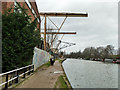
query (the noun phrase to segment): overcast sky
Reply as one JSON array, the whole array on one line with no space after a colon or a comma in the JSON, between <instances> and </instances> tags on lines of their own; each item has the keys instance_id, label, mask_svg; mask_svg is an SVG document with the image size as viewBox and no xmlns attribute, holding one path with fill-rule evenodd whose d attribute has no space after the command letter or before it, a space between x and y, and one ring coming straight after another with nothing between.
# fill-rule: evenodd
<instances>
[{"instance_id":1,"label":"overcast sky","mask_svg":"<svg viewBox=\"0 0 120 90\"><path fill-rule=\"evenodd\" d=\"M118 46L118 0L36 0L38 6L39 12L60 12L86 12L88 13L88 17L74 17L70 18L68 17L66 21L61 30L62 31L75 31L78 33L75 35L64 35L63 39L61 40L63 41L75 43L77 44L74 46L69 47L63 50L64 52L64 50L69 53L69 52L73 52L81 50L84 50L84 48L93 46L94 47L104 46L109 45L113 45L116 49ZM64 18L51 18L59 27ZM48 20L48 23L47 23L50 27L54 28L54 27ZM43 29L43 24L42 27ZM42 17L41 18L42 20Z\"/></svg>"}]
</instances>

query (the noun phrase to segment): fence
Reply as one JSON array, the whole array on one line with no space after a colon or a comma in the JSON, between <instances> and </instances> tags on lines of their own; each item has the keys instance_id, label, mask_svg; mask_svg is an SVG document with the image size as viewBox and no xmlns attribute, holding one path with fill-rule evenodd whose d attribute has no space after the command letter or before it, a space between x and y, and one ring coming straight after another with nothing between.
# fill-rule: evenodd
<instances>
[{"instance_id":1,"label":"fence","mask_svg":"<svg viewBox=\"0 0 120 90\"><path fill-rule=\"evenodd\" d=\"M7 90L8 88L8 86L12 85L14 83L18 83L20 79L21 76L23 79L25 78L27 74L30 75L34 70L34 65L32 65L34 64L30 65L20 68L14 70L4 73L0 74L0 76L2 79L2 83L0 85L1 88Z\"/></svg>"}]
</instances>

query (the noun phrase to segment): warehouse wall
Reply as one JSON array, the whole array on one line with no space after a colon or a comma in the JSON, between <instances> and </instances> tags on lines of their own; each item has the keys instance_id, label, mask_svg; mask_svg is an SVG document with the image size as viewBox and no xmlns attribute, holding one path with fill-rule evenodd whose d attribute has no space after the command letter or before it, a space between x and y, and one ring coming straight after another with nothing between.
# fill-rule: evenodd
<instances>
[{"instance_id":1,"label":"warehouse wall","mask_svg":"<svg viewBox=\"0 0 120 90\"><path fill-rule=\"evenodd\" d=\"M39 49L35 47L34 49L34 53L33 60L34 70L35 70L42 65L46 63L50 60L50 54L47 52L43 50Z\"/></svg>"}]
</instances>

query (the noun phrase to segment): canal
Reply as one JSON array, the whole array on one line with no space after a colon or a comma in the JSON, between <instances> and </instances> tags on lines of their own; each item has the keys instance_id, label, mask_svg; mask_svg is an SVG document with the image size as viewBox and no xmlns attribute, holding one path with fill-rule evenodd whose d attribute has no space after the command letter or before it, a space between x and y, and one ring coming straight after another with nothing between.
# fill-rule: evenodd
<instances>
[{"instance_id":1,"label":"canal","mask_svg":"<svg viewBox=\"0 0 120 90\"><path fill-rule=\"evenodd\" d=\"M105 63L97 61L93 61L78 59L69 59L65 60L62 64L63 67L65 72L72 87L73 88L118 88L118 66L120 65L111 63Z\"/></svg>"}]
</instances>

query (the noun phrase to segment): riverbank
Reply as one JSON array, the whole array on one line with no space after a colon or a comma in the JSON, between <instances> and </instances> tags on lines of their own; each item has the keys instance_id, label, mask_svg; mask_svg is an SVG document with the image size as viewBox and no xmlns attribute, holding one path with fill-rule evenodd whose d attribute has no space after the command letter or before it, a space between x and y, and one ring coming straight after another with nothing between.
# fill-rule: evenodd
<instances>
[{"instance_id":1,"label":"riverbank","mask_svg":"<svg viewBox=\"0 0 120 90\"><path fill-rule=\"evenodd\" d=\"M66 77L63 70L62 65L59 61L60 60L56 60L53 66L50 66L50 63L48 63L42 66L38 69L35 71L35 73L23 82L16 86L16 88L69 88L68 84L66 83L68 83L66 79Z\"/></svg>"}]
</instances>

